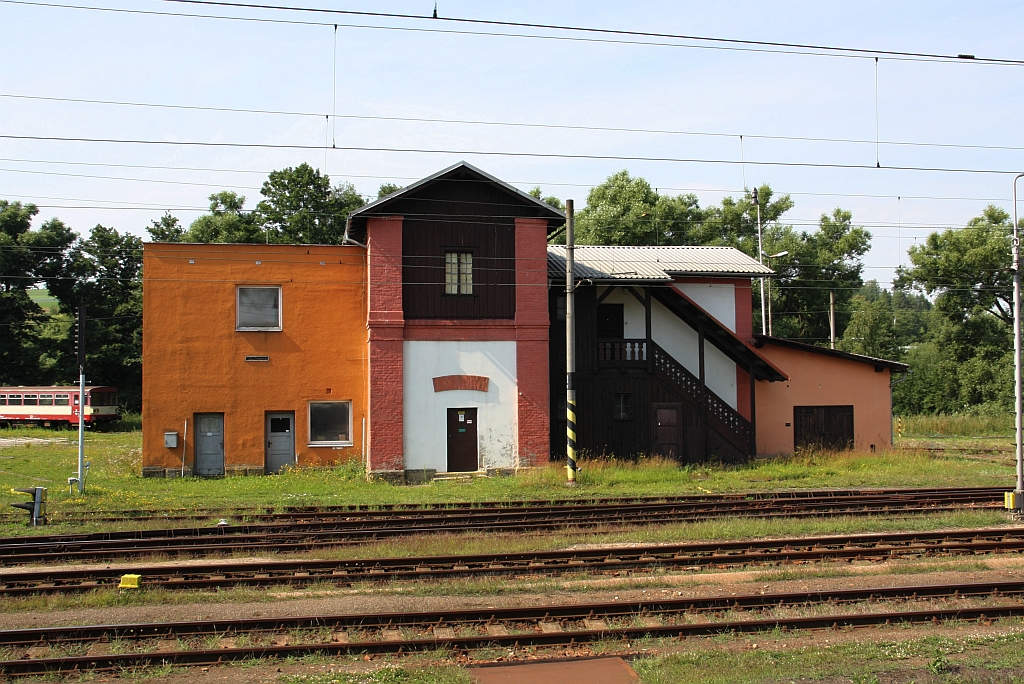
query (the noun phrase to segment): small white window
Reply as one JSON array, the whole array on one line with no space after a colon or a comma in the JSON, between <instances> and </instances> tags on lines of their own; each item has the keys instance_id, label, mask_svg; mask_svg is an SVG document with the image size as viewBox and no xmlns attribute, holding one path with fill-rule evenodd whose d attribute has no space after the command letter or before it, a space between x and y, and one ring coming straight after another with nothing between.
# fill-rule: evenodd
<instances>
[{"instance_id":1,"label":"small white window","mask_svg":"<svg viewBox=\"0 0 1024 684\"><path fill-rule=\"evenodd\" d=\"M53 406L54 396L51 394L40 394L39 397L39 405L44 406Z\"/></svg>"},{"instance_id":2,"label":"small white window","mask_svg":"<svg viewBox=\"0 0 1024 684\"><path fill-rule=\"evenodd\" d=\"M237 290L237 307L236 330L241 331L282 331L281 304L281 286L239 286Z\"/></svg>"},{"instance_id":3,"label":"small white window","mask_svg":"<svg viewBox=\"0 0 1024 684\"><path fill-rule=\"evenodd\" d=\"M445 258L446 272L446 282L445 294L452 294L473 295L473 254L469 252L446 252Z\"/></svg>"},{"instance_id":4,"label":"small white window","mask_svg":"<svg viewBox=\"0 0 1024 684\"><path fill-rule=\"evenodd\" d=\"M55 405L60 406L67 406L69 403L69 394L56 394L55 397Z\"/></svg>"},{"instance_id":5,"label":"small white window","mask_svg":"<svg viewBox=\"0 0 1024 684\"><path fill-rule=\"evenodd\" d=\"M309 402L309 446L352 446L351 421L351 401L325 402Z\"/></svg>"}]
</instances>

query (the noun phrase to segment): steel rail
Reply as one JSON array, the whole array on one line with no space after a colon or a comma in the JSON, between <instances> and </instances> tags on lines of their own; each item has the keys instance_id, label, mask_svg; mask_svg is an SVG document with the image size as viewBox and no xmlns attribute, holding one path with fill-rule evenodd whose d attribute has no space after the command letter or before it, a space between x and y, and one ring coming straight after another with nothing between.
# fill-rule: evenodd
<instances>
[{"instance_id":1,"label":"steel rail","mask_svg":"<svg viewBox=\"0 0 1024 684\"><path fill-rule=\"evenodd\" d=\"M551 517L571 514L574 518L599 517L619 518L666 513L684 516L817 514L824 513L846 514L876 510L893 511L975 506L994 507L1001 503L1001 497L991 496L958 495L905 498L849 498L795 503L783 502L728 502L717 504L655 503L558 507L550 506L527 509L490 509L466 511L433 511L415 514L397 513L376 513L327 515L321 514L302 514L302 518L272 523L257 523L200 528L179 528L0 538L0 554L6 547L80 541L161 538L171 536L222 536L226 534L266 533L325 530L385 528L407 524L444 526L479 524L488 526L493 524L537 521L548 522Z\"/></svg>"},{"instance_id":2,"label":"steel rail","mask_svg":"<svg viewBox=\"0 0 1024 684\"><path fill-rule=\"evenodd\" d=\"M0 564L15 564L41 560L104 559L155 553L209 554L219 549L265 548L269 546L292 548L296 544L331 546L434 531L532 531L565 528L697 521L722 516L758 517L935 513L972 507L999 508L996 497L956 494L943 497L888 497L861 499L840 498L828 501L807 501L796 504L765 502L730 502L716 506L671 503L602 505L509 510L433 511L422 514L366 514L311 521L303 520L269 524L220 525L211 527L130 530L0 539Z\"/></svg>"},{"instance_id":3,"label":"steel rail","mask_svg":"<svg viewBox=\"0 0 1024 684\"><path fill-rule=\"evenodd\" d=\"M694 522L720 516L681 513L671 509L651 512L623 512L574 516L568 520L541 514L513 520L490 516L482 520L459 523L444 518L430 525L417 521L391 521L382 525L369 524L364 521L354 524L322 523L286 528L269 528L257 526L206 528L160 531L143 531L55 537L28 537L4 540L0 545L0 566L63 560L105 560L158 554L200 556L258 550L303 551L365 543L386 538L434 533L452 534L485 531L489 533L517 533ZM814 517L846 515L901 515L965 510L964 504L904 507L891 506L802 511L794 510L771 510L733 514L739 517L757 518L772 517ZM993 510L1001 508L992 502L986 506Z\"/></svg>"},{"instance_id":4,"label":"steel rail","mask_svg":"<svg viewBox=\"0 0 1024 684\"><path fill-rule=\"evenodd\" d=\"M1024 528L987 528L972 530L868 534L741 541L723 541L515 553L328 560L305 559L282 561L221 562L195 565L137 565L121 568L46 569L0 573L0 596L82 592L115 587L124 573L140 574L143 588L178 589L205 589L231 587L264 587L284 584L302 586L318 583L345 585L362 582L445 579L462 577L515 576L576 573L617 574L659 570L696 570L742 566L831 561L881 561L924 556L1017 553L1024 551Z\"/></svg>"},{"instance_id":5,"label":"steel rail","mask_svg":"<svg viewBox=\"0 0 1024 684\"><path fill-rule=\"evenodd\" d=\"M600 640L697 636L771 630L834 629L880 625L974 620L981 622L1007 617L1024 617L1024 603L930 609L736 620L688 621L687 614L751 610L763 610L814 605L879 601L1017 597L1024 594L1024 581L872 588L605 603L492 609L274 618L85 626L8 630L0 633L0 644L12 648L31 646L46 651L50 646L107 640L160 641L173 647L146 652L27 658L0 662L0 672L10 676L93 670L129 669L159 664L182 665L208 665L249 658L292 657L317 653L328 655L379 653L403 653L442 648L464 650L481 648L580 645ZM287 633L299 630L323 630L319 642L248 647L193 650L180 650L180 639L199 636L221 635L229 640L234 635L257 633ZM608 620L630 620L632 626L612 627Z\"/></svg>"},{"instance_id":6,"label":"steel rail","mask_svg":"<svg viewBox=\"0 0 1024 684\"><path fill-rule=\"evenodd\" d=\"M279 520L304 517L315 513L321 517L364 514L379 515L404 512L413 514L434 511L535 509L541 507L659 503L676 503L681 504L700 503L774 501L798 501L812 499L836 500L841 499L918 496L975 496L980 498L1001 497L1005 488L993 487L971 488L927 488L807 490L664 496L495 501L410 504L366 504L307 506L177 509L159 512L134 510L118 510L98 511L76 517L73 513L54 513L49 517L58 522L161 522L219 518L242 518L254 520ZM0 514L0 522L16 522L22 519L12 514Z\"/></svg>"}]
</instances>

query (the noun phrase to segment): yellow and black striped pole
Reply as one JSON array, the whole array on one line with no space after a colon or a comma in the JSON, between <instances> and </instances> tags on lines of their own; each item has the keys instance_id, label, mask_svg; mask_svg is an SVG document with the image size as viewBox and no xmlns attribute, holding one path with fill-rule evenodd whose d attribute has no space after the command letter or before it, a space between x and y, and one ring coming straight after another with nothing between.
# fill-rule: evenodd
<instances>
[{"instance_id":1,"label":"yellow and black striped pole","mask_svg":"<svg viewBox=\"0 0 1024 684\"><path fill-rule=\"evenodd\" d=\"M574 385L575 365L574 276L574 204L572 199L567 199L565 208L566 218L566 353L567 391L566 399L567 453L567 486L576 486L576 475L577 471L576 458L577 438L576 415L576 393Z\"/></svg>"}]
</instances>

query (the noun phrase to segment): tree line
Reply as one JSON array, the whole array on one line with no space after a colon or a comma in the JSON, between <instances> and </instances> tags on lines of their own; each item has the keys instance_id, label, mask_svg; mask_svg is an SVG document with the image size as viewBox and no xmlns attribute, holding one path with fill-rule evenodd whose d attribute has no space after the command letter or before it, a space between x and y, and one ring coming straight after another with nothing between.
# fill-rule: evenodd
<instances>
[{"instance_id":1,"label":"tree line","mask_svg":"<svg viewBox=\"0 0 1024 684\"><path fill-rule=\"evenodd\" d=\"M938 231L908 251L908 262L889 289L863 277L863 257L871 246L872 233L854 224L852 213L841 208L820 216L815 230L798 230L784 220L795 204L789 195L776 195L768 184L703 208L694 194L666 195L624 169L591 190L575 224L579 244L628 245L727 245L758 258L757 213L761 213L764 256L776 274L769 283L773 335L829 345L831 301L839 349L908 363L913 372L893 385L894 408L898 414L1008 410L1012 403L1012 359L1010 242L1011 222L1006 212L992 205L964 227ZM73 383L78 378L71 321L78 305L89 311L87 373L90 383L116 385L129 411L141 408L142 239L99 224L83 237L55 217L33 228L39 208L29 203L0 201L0 385ZM212 194L208 211L186 226L168 212L145 228L152 240L169 242L280 243L341 244L348 213L365 203L350 183L333 184L328 176L306 164L270 172L253 209L246 209L246 198L228 190ZM530 194L559 209L563 202L535 187ZM55 303L45 308L31 298L44 287ZM760 330L760 294L754 281L755 330ZM401 188L383 184L378 198Z\"/></svg>"}]
</instances>

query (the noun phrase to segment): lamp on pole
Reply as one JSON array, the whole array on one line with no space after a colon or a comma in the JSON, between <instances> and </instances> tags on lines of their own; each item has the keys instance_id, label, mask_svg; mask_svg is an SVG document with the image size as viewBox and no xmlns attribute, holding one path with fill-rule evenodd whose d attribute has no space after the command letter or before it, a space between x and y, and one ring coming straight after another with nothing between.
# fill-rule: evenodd
<instances>
[{"instance_id":1,"label":"lamp on pole","mask_svg":"<svg viewBox=\"0 0 1024 684\"><path fill-rule=\"evenodd\" d=\"M767 300L768 335L773 337L771 302L770 291ZM771 267L770 261L774 258L780 258L788 255L788 250L769 255L764 255L768 266ZM769 280L767 284L771 284Z\"/></svg>"},{"instance_id":2,"label":"lamp on pole","mask_svg":"<svg viewBox=\"0 0 1024 684\"><path fill-rule=\"evenodd\" d=\"M1012 197L1013 201L1012 252L1013 289L1014 361L1015 395L1015 445L1016 467L1016 485L1013 508L1019 513L1024 512L1024 427L1022 427L1022 413L1024 413L1024 387L1022 387L1022 349L1021 302L1020 242L1017 211L1017 181L1024 176L1023 172L1014 177Z\"/></svg>"},{"instance_id":3,"label":"lamp on pole","mask_svg":"<svg viewBox=\"0 0 1024 684\"><path fill-rule=\"evenodd\" d=\"M757 227L758 243L759 263L764 264L763 257L764 257L761 218L761 211L758 194L758 189L755 187L752 191L752 198L757 208ZM760 279L762 335L767 335L765 279L762 275Z\"/></svg>"}]
</instances>

